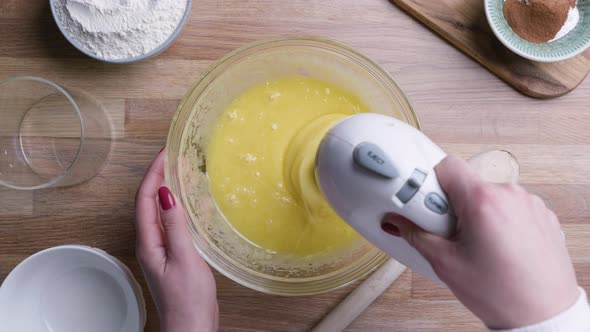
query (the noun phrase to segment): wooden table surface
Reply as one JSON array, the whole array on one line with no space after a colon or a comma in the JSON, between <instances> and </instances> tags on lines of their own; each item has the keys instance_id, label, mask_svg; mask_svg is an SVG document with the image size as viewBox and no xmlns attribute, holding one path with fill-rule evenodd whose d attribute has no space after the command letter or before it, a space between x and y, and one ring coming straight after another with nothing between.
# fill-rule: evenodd
<instances>
[{"instance_id":1,"label":"wooden table surface","mask_svg":"<svg viewBox=\"0 0 590 332\"><path fill-rule=\"evenodd\" d=\"M112 116L116 139L110 158L101 173L90 181L76 187L26 192L2 190L0 194L0 281L24 258L42 249L63 244L83 244L102 248L128 264L148 293L134 254L134 194L148 164L164 144L171 118L179 101L192 83L214 61L235 48L259 39L280 34L316 34L340 40L360 50L384 66L405 90L416 108L426 133L449 152L465 157L488 149L508 149L521 161L521 181L529 190L542 196L560 217L581 285L590 291L590 120L589 114L590 82L586 81L574 93L555 100L541 101L521 95L435 35L386 0L290 0L194 0L190 20L181 36L170 49L155 59L131 65L110 65L91 60L75 50L60 34L51 17L47 0L1 0L0 5L0 79L24 75L41 76L71 87L81 88L98 98ZM484 331L480 322L447 291L410 272L406 273L350 327L350 331ZM242 287L216 273L221 311L221 331L304 331L313 326L355 286L348 287L325 295L301 298L286 298L261 294ZM149 296L147 331L158 331L158 319Z\"/></svg>"}]
</instances>

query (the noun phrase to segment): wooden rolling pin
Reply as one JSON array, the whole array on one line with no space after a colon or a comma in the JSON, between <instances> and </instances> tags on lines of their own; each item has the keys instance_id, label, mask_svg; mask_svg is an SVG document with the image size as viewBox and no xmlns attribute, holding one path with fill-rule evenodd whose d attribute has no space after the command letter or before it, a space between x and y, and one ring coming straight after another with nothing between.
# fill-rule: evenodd
<instances>
[{"instance_id":1,"label":"wooden rolling pin","mask_svg":"<svg viewBox=\"0 0 590 332\"><path fill-rule=\"evenodd\" d=\"M376 299L405 271L406 267L393 259L389 259L384 264L353 291L340 303L317 325L310 331L315 332L338 332L342 331L349 325ZM479 154L473 157L468 160L469 164L476 170L484 181L499 183L517 183L519 175L520 169L518 162L509 152L505 151L496 150Z\"/></svg>"}]
</instances>

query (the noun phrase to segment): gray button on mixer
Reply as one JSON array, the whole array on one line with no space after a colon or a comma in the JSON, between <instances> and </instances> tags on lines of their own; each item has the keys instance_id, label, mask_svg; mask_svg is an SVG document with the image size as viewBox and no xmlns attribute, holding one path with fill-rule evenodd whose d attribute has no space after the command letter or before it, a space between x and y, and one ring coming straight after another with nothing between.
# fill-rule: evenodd
<instances>
[{"instance_id":1,"label":"gray button on mixer","mask_svg":"<svg viewBox=\"0 0 590 332\"><path fill-rule=\"evenodd\" d=\"M424 202L427 208L436 213L443 215L443 214L447 213L448 209L448 205L446 201L436 193L429 193L425 198Z\"/></svg>"},{"instance_id":2,"label":"gray button on mixer","mask_svg":"<svg viewBox=\"0 0 590 332\"><path fill-rule=\"evenodd\" d=\"M426 178L427 174L417 169L415 169L411 176L397 193L396 196L402 203L406 203L417 193L424 182Z\"/></svg>"},{"instance_id":3,"label":"gray button on mixer","mask_svg":"<svg viewBox=\"0 0 590 332\"><path fill-rule=\"evenodd\" d=\"M368 142L364 142L357 145L354 150L353 157L355 163L362 167L382 176L389 179L393 179L399 175L398 171L388 157L378 145Z\"/></svg>"}]
</instances>

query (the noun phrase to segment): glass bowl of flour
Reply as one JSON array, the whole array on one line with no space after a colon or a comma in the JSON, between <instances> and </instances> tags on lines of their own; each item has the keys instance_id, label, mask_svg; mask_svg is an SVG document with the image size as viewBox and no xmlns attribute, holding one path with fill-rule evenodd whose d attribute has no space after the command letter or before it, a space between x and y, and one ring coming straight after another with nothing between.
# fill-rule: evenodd
<instances>
[{"instance_id":1,"label":"glass bowl of flour","mask_svg":"<svg viewBox=\"0 0 590 332\"><path fill-rule=\"evenodd\" d=\"M191 5L191 0L50 0L53 16L60 30L69 42L86 55L98 60L111 63L129 63L144 60L157 55L167 49L179 35L189 16Z\"/></svg>"}]
</instances>

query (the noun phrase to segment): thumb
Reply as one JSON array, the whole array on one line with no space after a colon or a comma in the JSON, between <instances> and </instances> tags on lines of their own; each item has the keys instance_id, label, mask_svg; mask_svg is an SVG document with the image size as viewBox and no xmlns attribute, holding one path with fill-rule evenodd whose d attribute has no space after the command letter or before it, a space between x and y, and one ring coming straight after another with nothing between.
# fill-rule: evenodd
<instances>
[{"instance_id":1,"label":"thumb","mask_svg":"<svg viewBox=\"0 0 590 332\"><path fill-rule=\"evenodd\" d=\"M474 190L482 184L482 180L475 170L464 160L454 156L448 156L439 163L435 169L438 180L442 189L446 193L453 208L457 216L463 215L467 207L471 204L470 199Z\"/></svg>"},{"instance_id":2,"label":"thumb","mask_svg":"<svg viewBox=\"0 0 590 332\"><path fill-rule=\"evenodd\" d=\"M425 231L404 217L391 213L384 216L382 223L383 230L388 233L395 236L400 236L403 238L413 247L433 266L438 265L439 264L435 264L440 257L445 257L451 246L451 244L447 239Z\"/></svg>"},{"instance_id":3,"label":"thumb","mask_svg":"<svg viewBox=\"0 0 590 332\"><path fill-rule=\"evenodd\" d=\"M167 187L163 186L158 189L158 194L160 209L160 218L167 246L167 253L168 257L177 258L181 259L191 252L195 249L192 241L187 223L184 209L176 203L176 200L172 192Z\"/></svg>"}]
</instances>

